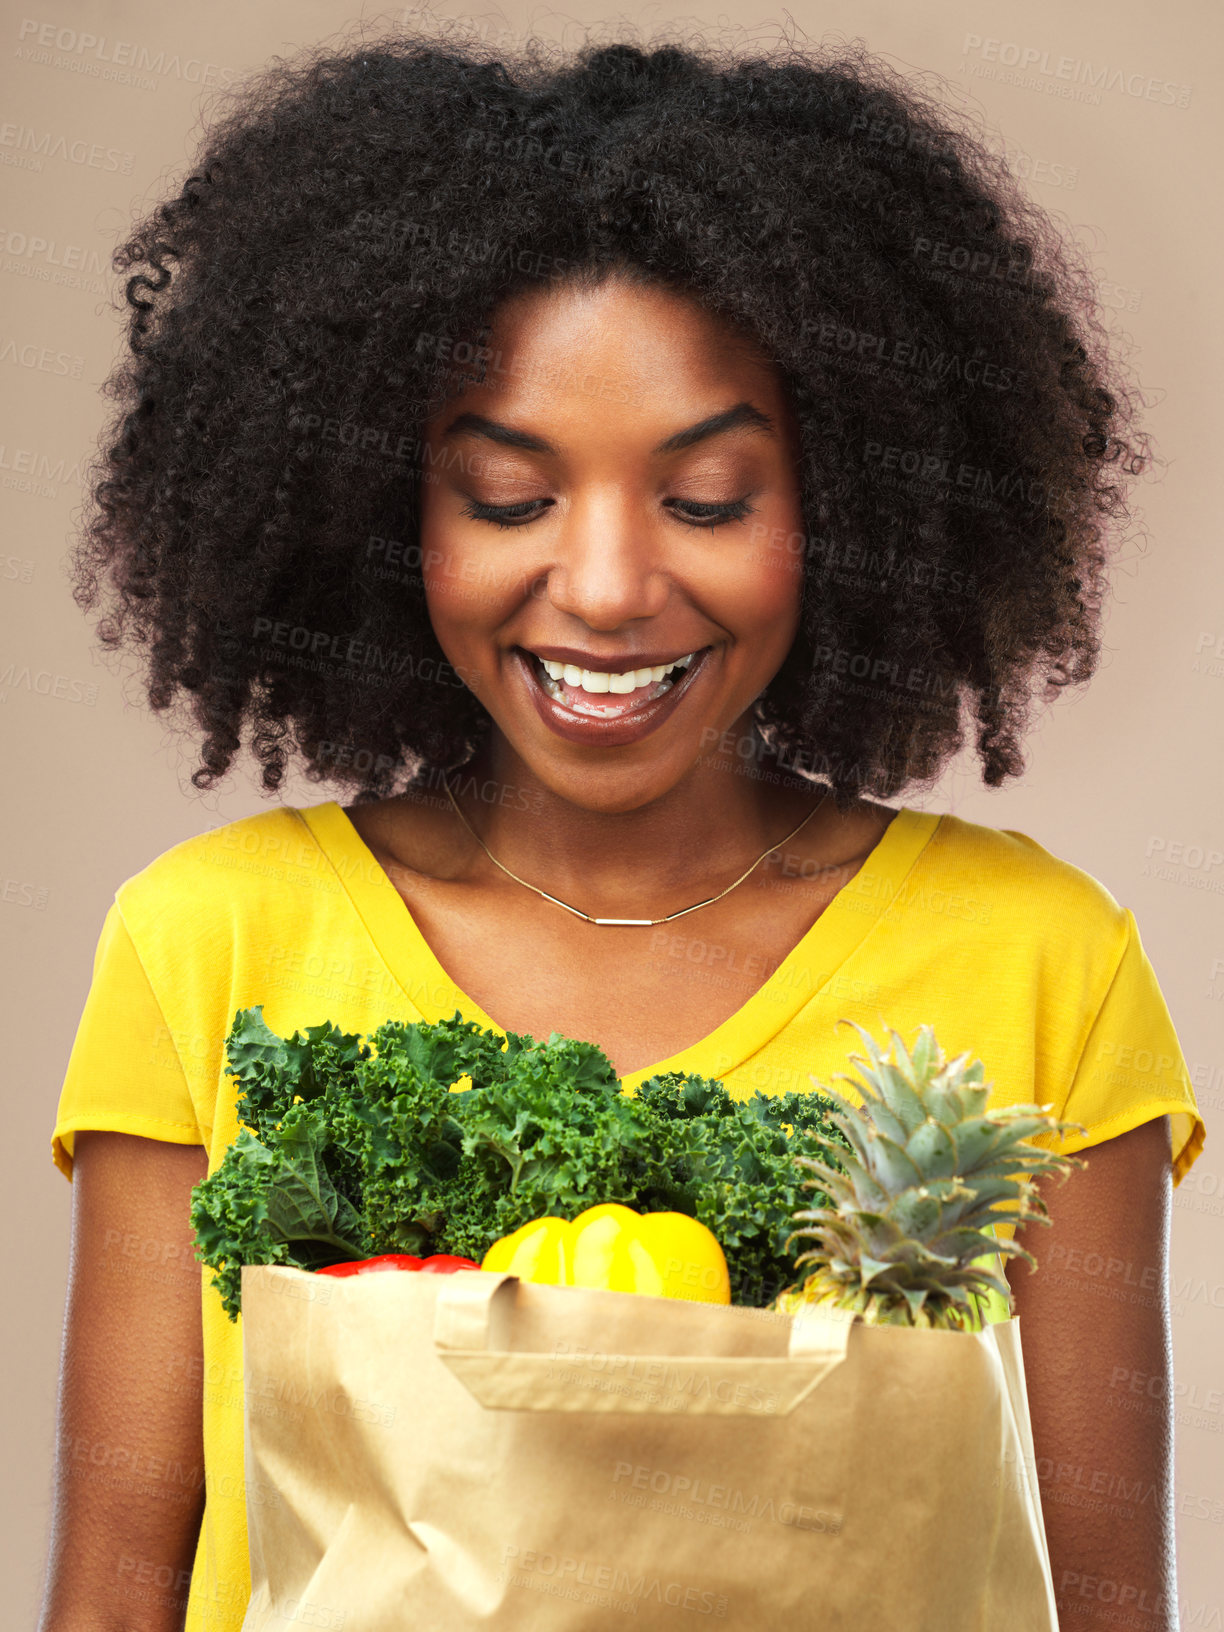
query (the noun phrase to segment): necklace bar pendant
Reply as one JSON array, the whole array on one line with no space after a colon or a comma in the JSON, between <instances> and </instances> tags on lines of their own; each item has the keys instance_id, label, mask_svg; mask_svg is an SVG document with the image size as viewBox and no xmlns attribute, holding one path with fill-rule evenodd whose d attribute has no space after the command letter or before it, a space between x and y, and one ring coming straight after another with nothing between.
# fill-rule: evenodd
<instances>
[{"instance_id":1,"label":"necklace bar pendant","mask_svg":"<svg viewBox=\"0 0 1224 1632\"><path fill-rule=\"evenodd\" d=\"M629 919L625 918L592 918L592 922L597 925L618 926L648 926L654 923L654 920Z\"/></svg>"}]
</instances>

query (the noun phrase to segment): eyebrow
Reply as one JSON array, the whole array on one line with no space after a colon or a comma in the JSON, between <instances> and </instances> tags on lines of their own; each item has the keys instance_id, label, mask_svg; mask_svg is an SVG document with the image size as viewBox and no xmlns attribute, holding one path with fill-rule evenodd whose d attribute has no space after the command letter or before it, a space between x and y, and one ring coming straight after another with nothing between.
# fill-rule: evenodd
<instances>
[{"instance_id":1,"label":"eyebrow","mask_svg":"<svg viewBox=\"0 0 1224 1632\"><path fill-rule=\"evenodd\" d=\"M669 436L652 450L654 456L682 451L702 441L733 429L746 428L774 435L773 420L748 401L741 402ZM457 416L442 433L441 441L467 435L481 437L504 446L555 456L558 450L543 438L466 410Z\"/></svg>"}]
</instances>

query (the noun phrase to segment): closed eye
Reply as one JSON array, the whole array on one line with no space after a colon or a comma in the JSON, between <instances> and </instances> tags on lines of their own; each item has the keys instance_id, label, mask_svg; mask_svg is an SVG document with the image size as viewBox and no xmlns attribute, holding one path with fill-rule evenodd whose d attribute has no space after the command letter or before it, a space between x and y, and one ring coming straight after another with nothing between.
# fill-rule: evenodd
<instances>
[{"instance_id":1,"label":"closed eye","mask_svg":"<svg viewBox=\"0 0 1224 1632\"><path fill-rule=\"evenodd\" d=\"M718 503L668 499L664 501L678 521L689 527L710 528L741 520L756 511L748 496L736 500ZM516 527L526 525L537 519L555 501L549 500L526 501L507 506L494 506L472 499L462 509L462 515L502 527Z\"/></svg>"},{"instance_id":2,"label":"closed eye","mask_svg":"<svg viewBox=\"0 0 1224 1632\"><path fill-rule=\"evenodd\" d=\"M737 500L721 503L703 503L695 501L669 500L665 503L683 508L688 514L682 514L679 509L674 512L678 519L691 526L716 526L743 519L756 510L749 501L750 495Z\"/></svg>"},{"instance_id":3,"label":"closed eye","mask_svg":"<svg viewBox=\"0 0 1224 1632\"><path fill-rule=\"evenodd\" d=\"M526 522L536 519L543 512L538 508L553 501L528 501L510 506L494 506L485 504L473 499L460 511L463 515L503 527L521 526Z\"/></svg>"}]
</instances>

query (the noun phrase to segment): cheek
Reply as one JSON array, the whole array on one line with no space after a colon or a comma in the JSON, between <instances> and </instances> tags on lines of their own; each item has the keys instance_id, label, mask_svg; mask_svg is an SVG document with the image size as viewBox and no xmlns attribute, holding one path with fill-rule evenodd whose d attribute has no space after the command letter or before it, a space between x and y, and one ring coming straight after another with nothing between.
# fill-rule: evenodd
<instances>
[{"instance_id":1,"label":"cheek","mask_svg":"<svg viewBox=\"0 0 1224 1632\"><path fill-rule=\"evenodd\" d=\"M517 565L513 549L493 547L478 539L451 532L431 519L428 505L423 503L421 531L423 589L429 618L440 641L445 645L447 637L462 638L464 632L488 631L509 615L524 593L524 575Z\"/></svg>"},{"instance_id":2,"label":"cheek","mask_svg":"<svg viewBox=\"0 0 1224 1632\"><path fill-rule=\"evenodd\" d=\"M725 601L733 623L767 636L773 644L787 648L799 624L803 583L803 537L798 532L790 533L784 528L761 525L725 583Z\"/></svg>"},{"instance_id":3,"label":"cheek","mask_svg":"<svg viewBox=\"0 0 1224 1632\"><path fill-rule=\"evenodd\" d=\"M452 549L446 550L426 545L423 554L423 578L426 601L433 622L463 623L481 620L481 604L488 591L487 575L475 555Z\"/></svg>"}]
</instances>

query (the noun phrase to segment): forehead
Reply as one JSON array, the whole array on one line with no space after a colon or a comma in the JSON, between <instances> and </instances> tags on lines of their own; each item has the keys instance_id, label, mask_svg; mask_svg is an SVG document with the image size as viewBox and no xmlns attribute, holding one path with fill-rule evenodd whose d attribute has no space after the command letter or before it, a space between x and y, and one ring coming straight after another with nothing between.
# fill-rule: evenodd
<instances>
[{"instance_id":1,"label":"forehead","mask_svg":"<svg viewBox=\"0 0 1224 1632\"><path fill-rule=\"evenodd\" d=\"M632 407L687 421L748 396L772 416L783 416L785 392L777 369L751 337L685 294L651 285L636 285L614 275L592 288L567 281L516 293L494 311L480 347L455 348L450 397L430 422L431 435L454 418L461 406L468 411L540 417L562 416L603 403L607 409ZM485 378L476 384L476 369L482 365Z\"/></svg>"}]
</instances>

